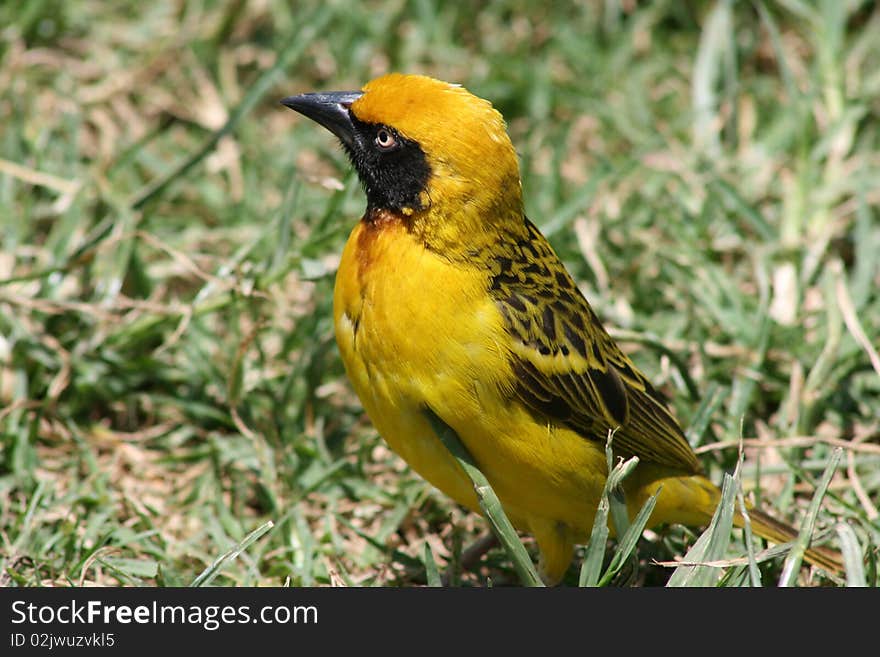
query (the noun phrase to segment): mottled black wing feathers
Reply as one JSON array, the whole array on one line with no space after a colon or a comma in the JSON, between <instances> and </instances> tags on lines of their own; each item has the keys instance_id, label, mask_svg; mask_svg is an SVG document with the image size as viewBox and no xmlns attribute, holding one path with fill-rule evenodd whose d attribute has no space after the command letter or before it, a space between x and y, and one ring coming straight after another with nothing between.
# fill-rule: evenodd
<instances>
[{"instance_id":1,"label":"mottled black wing feathers","mask_svg":"<svg viewBox=\"0 0 880 657\"><path fill-rule=\"evenodd\" d=\"M607 333L546 240L528 219L521 239L494 244L489 256L491 273L490 290L504 317L510 341L511 365L516 379L515 394L527 407L549 421L565 425L589 439L605 442L609 429L617 429L613 443L617 453L694 472L699 471L699 465L678 424L656 392Z\"/></svg>"}]
</instances>

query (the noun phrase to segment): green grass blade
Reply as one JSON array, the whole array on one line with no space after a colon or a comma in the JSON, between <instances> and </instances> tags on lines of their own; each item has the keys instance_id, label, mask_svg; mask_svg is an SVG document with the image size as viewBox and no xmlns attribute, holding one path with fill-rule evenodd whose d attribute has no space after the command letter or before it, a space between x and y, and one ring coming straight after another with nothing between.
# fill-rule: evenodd
<instances>
[{"instance_id":1,"label":"green grass blade","mask_svg":"<svg viewBox=\"0 0 880 657\"><path fill-rule=\"evenodd\" d=\"M608 520L613 505L620 505L621 500L612 496L614 491L638 463L638 458L634 457L613 467L613 455L612 448L613 432L609 432L605 447L607 468L610 474L606 480L594 519L590 540L586 555L579 574L579 587L594 587L599 585L601 569L602 568L609 531ZM619 528L628 524L628 517L624 520L618 518L615 522L615 527ZM626 508L623 504L623 516L626 517Z\"/></svg>"},{"instance_id":2,"label":"green grass blade","mask_svg":"<svg viewBox=\"0 0 880 657\"><path fill-rule=\"evenodd\" d=\"M609 531L608 527L609 501L606 489L600 500L595 517L585 558L581 566L578 583L580 587L594 587L598 585L600 575L603 563Z\"/></svg>"},{"instance_id":3,"label":"green grass blade","mask_svg":"<svg viewBox=\"0 0 880 657\"><path fill-rule=\"evenodd\" d=\"M661 489L658 489L643 505L633 522L629 525L618 546L606 571L599 582L599 586L607 586L620 571L634 552L637 543L649 521Z\"/></svg>"},{"instance_id":4,"label":"green grass blade","mask_svg":"<svg viewBox=\"0 0 880 657\"><path fill-rule=\"evenodd\" d=\"M725 474L720 501L709 525L684 557L684 563L676 568L667 583L667 587L704 587L715 586L721 576L721 568L702 564L718 561L727 549L730 541L738 484L735 477Z\"/></svg>"},{"instance_id":5,"label":"green grass blade","mask_svg":"<svg viewBox=\"0 0 880 657\"><path fill-rule=\"evenodd\" d=\"M761 575L757 565L757 560L755 554L754 539L744 497L742 493L741 487L738 487L737 496L740 512L744 519L744 537L748 562L748 568L749 582L752 587L760 587L762 584Z\"/></svg>"},{"instance_id":6,"label":"green grass blade","mask_svg":"<svg viewBox=\"0 0 880 657\"><path fill-rule=\"evenodd\" d=\"M468 451L455 432L432 411L427 410L426 414L436 434L458 462L472 482L481 507L491 528L508 554L522 583L527 586L543 586L543 583L516 531L504 512L500 501L486 478L476 465Z\"/></svg>"},{"instance_id":7,"label":"green grass blade","mask_svg":"<svg viewBox=\"0 0 880 657\"><path fill-rule=\"evenodd\" d=\"M265 534L273 528L274 524L272 521L268 521L251 532L240 542L235 546L221 555L207 568L198 576L193 580L190 586L195 587L207 586L219 573L224 564L234 559Z\"/></svg>"},{"instance_id":8,"label":"green grass blade","mask_svg":"<svg viewBox=\"0 0 880 657\"><path fill-rule=\"evenodd\" d=\"M430 545L426 542L424 546L423 557L423 561L426 573L427 586L432 587L441 587L442 583L438 568L433 556L433 555Z\"/></svg>"},{"instance_id":9,"label":"green grass blade","mask_svg":"<svg viewBox=\"0 0 880 657\"><path fill-rule=\"evenodd\" d=\"M828 463L811 501L806 515L801 526L799 534L784 564L779 583L780 587L789 587L795 584L805 552L810 543L821 503L842 456L842 448L836 448L829 458Z\"/></svg>"},{"instance_id":10,"label":"green grass blade","mask_svg":"<svg viewBox=\"0 0 880 657\"><path fill-rule=\"evenodd\" d=\"M724 400L724 396L719 385L715 382L711 382L703 395L699 406L686 431L686 436L688 441L692 448L697 447L702 441L703 437L708 429L715 412Z\"/></svg>"},{"instance_id":11,"label":"green grass blade","mask_svg":"<svg viewBox=\"0 0 880 657\"><path fill-rule=\"evenodd\" d=\"M846 572L846 583L847 587L867 587L867 583L862 556L863 551L856 535L852 528L846 523L839 523L836 527L836 531L839 539Z\"/></svg>"},{"instance_id":12,"label":"green grass blade","mask_svg":"<svg viewBox=\"0 0 880 657\"><path fill-rule=\"evenodd\" d=\"M720 150L717 128L720 123L718 119L718 106L719 102L716 89L723 66L723 62L729 50L733 48L731 43L734 35L732 5L731 0L718 0L707 16L702 32L694 66L692 85L693 139L696 146L710 156L717 155Z\"/></svg>"}]
</instances>

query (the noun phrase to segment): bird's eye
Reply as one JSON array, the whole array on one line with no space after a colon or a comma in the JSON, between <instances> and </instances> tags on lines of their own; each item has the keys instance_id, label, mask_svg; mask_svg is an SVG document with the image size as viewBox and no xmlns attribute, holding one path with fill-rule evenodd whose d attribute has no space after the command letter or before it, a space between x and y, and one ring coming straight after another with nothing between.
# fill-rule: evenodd
<instances>
[{"instance_id":1,"label":"bird's eye","mask_svg":"<svg viewBox=\"0 0 880 657\"><path fill-rule=\"evenodd\" d=\"M388 130L384 128L380 128L377 133L375 139L375 143L381 150L386 151L393 149L397 146L397 141L392 133Z\"/></svg>"}]
</instances>

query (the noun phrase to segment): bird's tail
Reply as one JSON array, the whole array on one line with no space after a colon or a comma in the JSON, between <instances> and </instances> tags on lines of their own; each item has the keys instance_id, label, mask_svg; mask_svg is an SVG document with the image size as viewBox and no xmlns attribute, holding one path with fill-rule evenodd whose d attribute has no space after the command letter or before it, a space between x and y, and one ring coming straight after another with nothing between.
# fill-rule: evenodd
<instances>
[{"instance_id":1,"label":"bird's tail","mask_svg":"<svg viewBox=\"0 0 880 657\"><path fill-rule=\"evenodd\" d=\"M796 540L799 532L792 527L753 507L748 512L751 528L755 534L773 543L787 543ZM804 557L806 561L833 574L839 574L844 572L844 567L841 555L835 550L821 546L808 547L805 552ZM742 516L737 514L734 521L737 526L742 527L744 523Z\"/></svg>"},{"instance_id":2,"label":"bird's tail","mask_svg":"<svg viewBox=\"0 0 880 657\"><path fill-rule=\"evenodd\" d=\"M712 517L721 499L721 490L703 475L657 477L659 466L647 463L640 472L637 468L632 478L636 486L628 491L627 500L632 518L649 496L662 489L662 493L658 496L650 525L671 522L697 526L707 524ZM748 504L748 515L753 533L775 544L789 543L796 540L799 534L797 530ZM837 551L821 546L812 546L805 551L804 557L807 562L834 574L842 574L844 570L842 557ZM734 516L734 524L741 529L744 525L744 518L738 511Z\"/></svg>"},{"instance_id":3,"label":"bird's tail","mask_svg":"<svg viewBox=\"0 0 880 657\"><path fill-rule=\"evenodd\" d=\"M721 497L721 491L704 475L658 478L652 470L646 467L643 471L651 483L638 489L639 495L633 496L636 504L640 505L662 485L663 491L657 501L652 519L658 522L678 522L695 525L706 524L715 512ZM748 515L753 533L775 544L789 543L796 540L799 534L797 530L748 504ZM833 574L842 574L844 570L842 557L837 551L821 546L807 547L804 556L806 561ZM734 524L741 529L744 525L744 518L738 511L734 516ZM631 512L641 507L631 507Z\"/></svg>"}]
</instances>

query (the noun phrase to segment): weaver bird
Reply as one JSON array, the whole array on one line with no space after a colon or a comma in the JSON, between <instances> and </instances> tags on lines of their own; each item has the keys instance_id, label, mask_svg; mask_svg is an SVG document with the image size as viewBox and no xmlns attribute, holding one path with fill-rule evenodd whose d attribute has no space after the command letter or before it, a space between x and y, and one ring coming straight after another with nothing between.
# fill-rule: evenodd
<instances>
[{"instance_id":1,"label":"weaver bird","mask_svg":"<svg viewBox=\"0 0 880 657\"><path fill-rule=\"evenodd\" d=\"M639 465L623 484L631 516L662 486L649 524L676 523L699 525L709 522L720 498L719 489L701 473L700 463L662 398L605 329L546 239L525 215L517 156L500 112L462 87L422 76L389 74L369 82L361 91L302 94L280 101L328 129L340 140L364 187L368 207L347 241L335 279L334 322L337 343L351 384L380 435L414 470L461 505L480 511L473 484L431 427L429 412L453 429L495 491L514 526L534 536L541 555L542 573L548 582L559 582L572 560L574 544L587 541L607 475L605 442L612 429L615 455L640 458ZM793 539L797 532L754 508L749 515L754 532L777 543ZM838 566L831 553L813 548L806 558L831 569Z\"/></svg>"}]
</instances>

